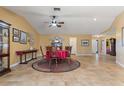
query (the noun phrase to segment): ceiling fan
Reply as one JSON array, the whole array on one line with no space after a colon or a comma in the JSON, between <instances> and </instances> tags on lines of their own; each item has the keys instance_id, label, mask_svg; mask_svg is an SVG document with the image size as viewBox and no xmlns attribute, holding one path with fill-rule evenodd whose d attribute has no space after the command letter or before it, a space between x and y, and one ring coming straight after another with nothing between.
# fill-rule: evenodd
<instances>
[{"instance_id":1,"label":"ceiling fan","mask_svg":"<svg viewBox=\"0 0 124 93\"><path fill-rule=\"evenodd\" d=\"M62 24L64 24L64 22L58 22L57 20L58 16L50 16L51 20L52 21L46 23L49 23L49 27L61 27Z\"/></svg>"}]
</instances>

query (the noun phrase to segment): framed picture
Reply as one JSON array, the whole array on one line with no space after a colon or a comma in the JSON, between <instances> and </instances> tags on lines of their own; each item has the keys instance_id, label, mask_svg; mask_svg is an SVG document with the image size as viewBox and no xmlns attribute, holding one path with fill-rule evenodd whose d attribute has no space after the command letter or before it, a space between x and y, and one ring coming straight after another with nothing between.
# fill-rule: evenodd
<instances>
[{"instance_id":1,"label":"framed picture","mask_svg":"<svg viewBox=\"0 0 124 93\"><path fill-rule=\"evenodd\" d=\"M124 27L122 27L122 47L124 47Z\"/></svg>"},{"instance_id":2,"label":"framed picture","mask_svg":"<svg viewBox=\"0 0 124 93\"><path fill-rule=\"evenodd\" d=\"M89 40L81 40L81 46L85 47L89 46Z\"/></svg>"},{"instance_id":3,"label":"framed picture","mask_svg":"<svg viewBox=\"0 0 124 93\"><path fill-rule=\"evenodd\" d=\"M27 44L27 33L23 31L21 31L20 34L20 43L23 44Z\"/></svg>"},{"instance_id":4,"label":"framed picture","mask_svg":"<svg viewBox=\"0 0 124 93\"><path fill-rule=\"evenodd\" d=\"M15 28L13 28L13 42L19 42L20 40L20 30L19 30Z\"/></svg>"}]
</instances>

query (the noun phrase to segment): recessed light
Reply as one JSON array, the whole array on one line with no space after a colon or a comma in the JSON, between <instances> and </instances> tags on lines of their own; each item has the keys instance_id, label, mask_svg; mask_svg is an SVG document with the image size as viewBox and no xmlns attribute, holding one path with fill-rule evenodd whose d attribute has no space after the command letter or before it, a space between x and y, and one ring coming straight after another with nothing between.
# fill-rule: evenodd
<instances>
[{"instance_id":1,"label":"recessed light","mask_svg":"<svg viewBox=\"0 0 124 93\"><path fill-rule=\"evenodd\" d=\"M93 18L94 21L96 21L96 18Z\"/></svg>"}]
</instances>

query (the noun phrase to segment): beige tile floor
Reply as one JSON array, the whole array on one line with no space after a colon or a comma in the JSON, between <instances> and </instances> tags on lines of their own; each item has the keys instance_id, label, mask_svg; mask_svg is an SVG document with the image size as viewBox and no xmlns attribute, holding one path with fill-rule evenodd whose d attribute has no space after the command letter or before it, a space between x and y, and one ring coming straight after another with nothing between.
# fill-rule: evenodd
<instances>
[{"instance_id":1,"label":"beige tile floor","mask_svg":"<svg viewBox=\"0 0 124 93\"><path fill-rule=\"evenodd\" d=\"M48 86L46 85L54 86L58 86L63 85L68 86L72 85L75 86L82 85L80 86L95 85L112 85L110 86L117 85L124 85L124 68L121 67L116 64L115 61L116 60L115 57L109 56L104 56L93 55L89 56L81 56L79 57L73 56L73 59L76 59L80 61L81 65L79 68L73 71L61 73L49 73L39 72L33 69L31 66L33 62L33 61L26 65L19 65L12 69L12 72L1 77L0 78L0 85L12 86L16 85L17 86L26 85L30 86L28 85L43 85Z\"/></svg>"}]
</instances>

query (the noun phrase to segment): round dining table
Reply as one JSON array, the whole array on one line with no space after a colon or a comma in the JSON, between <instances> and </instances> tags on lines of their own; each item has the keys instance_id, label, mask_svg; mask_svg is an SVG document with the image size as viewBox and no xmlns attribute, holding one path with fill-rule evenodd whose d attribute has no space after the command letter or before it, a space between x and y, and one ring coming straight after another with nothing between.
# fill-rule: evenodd
<instances>
[{"instance_id":1,"label":"round dining table","mask_svg":"<svg viewBox=\"0 0 124 93\"><path fill-rule=\"evenodd\" d=\"M67 55L68 57L69 52L66 50L55 50L57 51L52 52L54 51L46 51L46 59L48 60L52 58L53 57L55 57L59 59L66 59Z\"/></svg>"}]
</instances>

